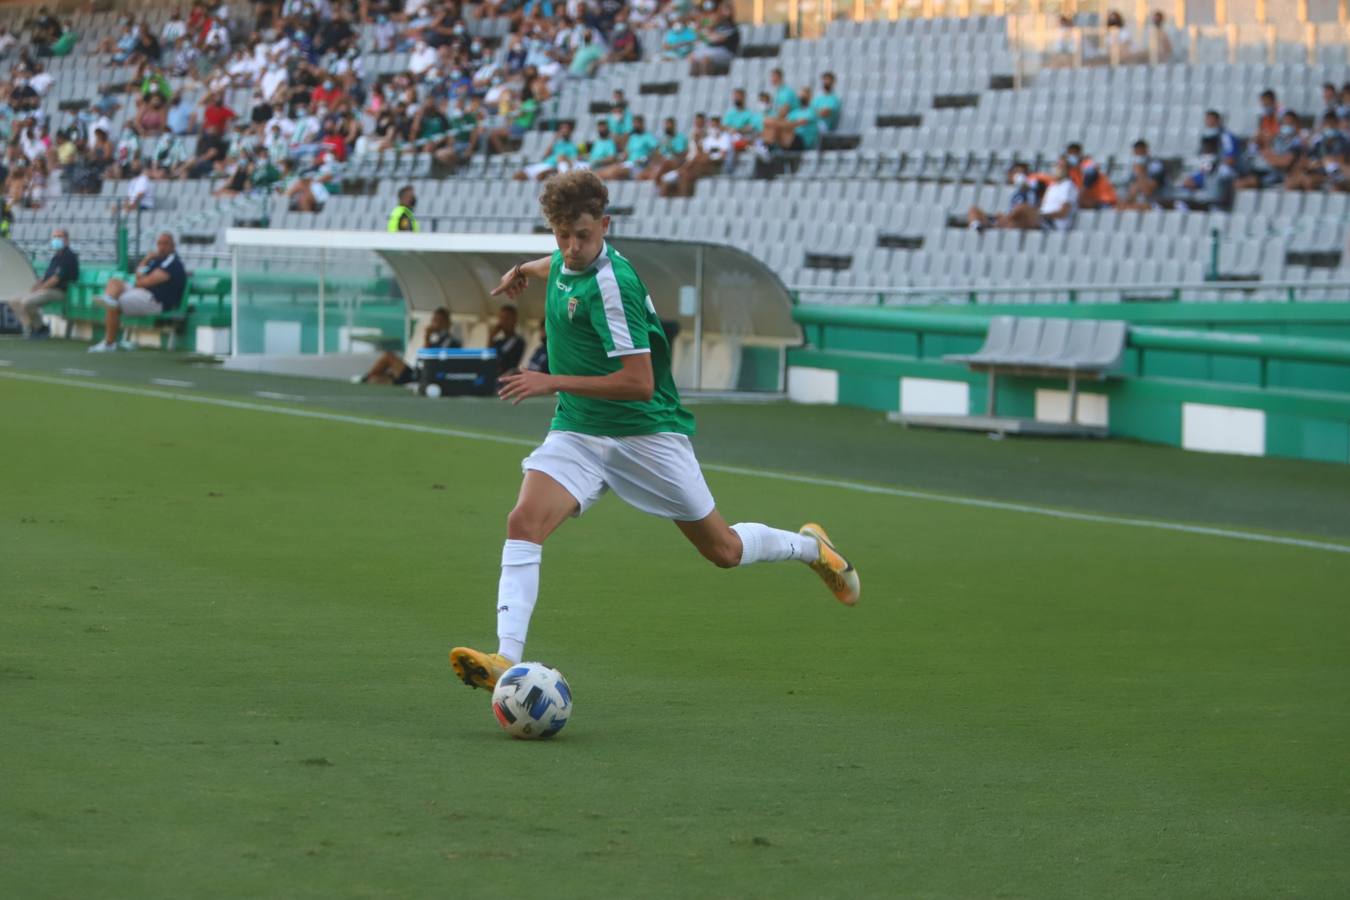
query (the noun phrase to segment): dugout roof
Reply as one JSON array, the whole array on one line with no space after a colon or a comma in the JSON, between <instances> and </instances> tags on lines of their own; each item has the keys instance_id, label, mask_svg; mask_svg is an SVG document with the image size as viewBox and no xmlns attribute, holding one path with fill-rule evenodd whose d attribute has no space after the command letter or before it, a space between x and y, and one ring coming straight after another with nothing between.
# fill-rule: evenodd
<instances>
[{"instance_id":1,"label":"dugout roof","mask_svg":"<svg viewBox=\"0 0 1350 900\"><path fill-rule=\"evenodd\" d=\"M456 316L487 317L503 302L488 295L504 272L522 259L546 255L557 248L551 235L421 233L229 228L225 242L233 248L325 250L337 263L344 251L374 250L390 267L412 311L429 311L444 305ZM701 288L702 327L705 332L797 343L802 333L792 318L789 293L776 274L755 258L738 249L720 244L617 237L610 242L632 261L647 286L660 316L667 319L691 318L688 308L680 315L681 287ZM539 318L543 315L544 285L535 280L517 303L523 317Z\"/></svg>"}]
</instances>

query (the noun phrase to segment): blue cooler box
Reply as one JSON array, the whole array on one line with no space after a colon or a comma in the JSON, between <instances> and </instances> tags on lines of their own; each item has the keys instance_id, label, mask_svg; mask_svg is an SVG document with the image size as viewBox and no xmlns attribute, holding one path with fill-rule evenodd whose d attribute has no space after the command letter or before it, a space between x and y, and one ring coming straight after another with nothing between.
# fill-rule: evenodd
<instances>
[{"instance_id":1,"label":"blue cooler box","mask_svg":"<svg viewBox=\"0 0 1350 900\"><path fill-rule=\"evenodd\" d=\"M498 370L496 349L488 348L478 349L423 349L417 352L417 364L420 370L419 393L426 396L469 395L490 396L494 394Z\"/></svg>"}]
</instances>

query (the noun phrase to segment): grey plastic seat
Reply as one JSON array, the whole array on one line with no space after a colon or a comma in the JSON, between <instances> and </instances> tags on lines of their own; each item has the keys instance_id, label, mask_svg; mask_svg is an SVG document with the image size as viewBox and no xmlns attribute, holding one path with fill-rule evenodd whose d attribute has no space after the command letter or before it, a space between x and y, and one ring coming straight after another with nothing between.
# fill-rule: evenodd
<instances>
[{"instance_id":1,"label":"grey plastic seat","mask_svg":"<svg viewBox=\"0 0 1350 900\"><path fill-rule=\"evenodd\" d=\"M1011 353L1016 318L1009 316L997 316L990 320L984 343L975 354L956 354L944 356L944 360L977 364L981 362L991 362L1005 357Z\"/></svg>"},{"instance_id":2,"label":"grey plastic seat","mask_svg":"<svg viewBox=\"0 0 1350 900\"><path fill-rule=\"evenodd\" d=\"M1074 366L1079 369L1104 370L1113 368L1119 365L1124 349L1127 332L1127 325L1124 321L1100 321L1091 348L1085 358L1075 361Z\"/></svg>"},{"instance_id":3,"label":"grey plastic seat","mask_svg":"<svg viewBox=\"0 0 1350 900\"><path fill-rule=\"evenodd\" d=\"M1022 322L1037 321L1043 322L1040 332L1040 337L1033 352L1025 357L1011 356L1006 361L1010 363L1031 366L1051 364L1061 355L1066 347L1072 321L1064 318L1049 318L1044 320L1035 320L1023 319Z\"/></svg>"},{"instance_id":4,"label":"grey plastic seat","mask_svg":"<svg viewBox=\"0 0 1350 900\"><path fill-rule=\"evenodd\" d=\"M1057 366L1068 368L1077 367L1085 360L1090 359L1100 324L1099 320L1075 320L1071 322L1064 349L1056 361Z\"/></svg>"}]
</instances>

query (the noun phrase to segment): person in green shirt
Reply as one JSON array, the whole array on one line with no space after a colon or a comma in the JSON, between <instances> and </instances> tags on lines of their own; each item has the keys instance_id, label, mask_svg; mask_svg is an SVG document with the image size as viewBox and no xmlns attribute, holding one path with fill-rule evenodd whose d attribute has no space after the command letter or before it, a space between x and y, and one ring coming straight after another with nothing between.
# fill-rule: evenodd
<instances>
[{"instance_id":1,"label":"person in green shirt","mask_svg":"<svg viewBox=\"0 0 1350 900\"><path fill-rule=\"evenodd\" d=\"M671 371L671 349L651 295L631 262L606 241L608 191L594 173L578 170L557 176L546 183L539 202L559 248L550 255L517 264L505 273L492 295L517 300L533 278L545 284L544 317L548 340L549 373L528 370L500 378L499 398L515 404L533 397L558 396L548 436L522 463L524 475L516 504L508 516L496 601L498 648L493 654L460 645L449 652L455 674L471 687L492 689L505 671L524 657L524 643L538 595L543 544L569 518L581 516L608 491L638 509L671 520L706 560L722 568L793 559L810 565L840 602L853 605L860 595L858 574L819 525L808 523L794 533L750 521L729 526L715 505L693 450L694 417L682 403Z\"/></svg>"},{"instance_id":2,"label":"person in green shirt","mask_svg":"<svg viewBox=\"0 0 1350 900\"><path fill-rule=\"evenodd\" d=\"M686 159L689 149L689 138L678 130L676 120L672 117L667 117L663 122L662 132L658 139L657 149L648 166L636 176L637 180L657 180L667 173L676 170Z\"/></svg>"},{"instance_id":3,"label":"person in green shirt","mask_svg":"<svg viewBox=\"0 0 1350 900\"><path fill-rule=\"evenodd\" d=\"M633 117L633 128L624 149L625 156L623 160L596 170L596 174L601 178L607 180L626 180L635 177L645 169L658 149L659 139L645 130L645 117L639 115Z\"/></svg>"},{"instance_id":4,"label":"person in green shirt","mask_svg":"<svg viewBox=\"0 0 1350 900\"><path fill-rule=\"evenodd\" d=\"M618 146L611 136L608 123L602 119L597 125L597 137L589 144L587 156L587 166L592 169L598 169L609 165L617 160L619 155Z\"/></svg>"},{"instance_id":5,"label":"person in green shirt","mask_svg":"<svg viewBox=\"0 0 1350 900\"><path fill-rule=\"evenodd\" d=\"M763 130L764 116L748 108L746 94L743 89L734 89L732 97L732 105L722 117L722 122L725 128L737 136L748 140L759 134Z\"/></svg>"},{"instance_id":6,"label":"person in green shirt","mask_svg":"<svg viewBox=\"0 0 1350 900\"><path fill-rule=\"evenodd\" d=\"M533 180L542 181L554 174L563 166L569 166L577 161L579 154L579 149L572 139L574 127L572 122L564 121L559 124L556 136L547 155L541 162L529 165L515 173L514 179L518 181Z\"/></svg>"},{"instance_id":7,"label":"person in green shirt","mask_svg":"<svg viewBox=\"0 0 1350 900\"><path fill-rule=\"evenodd\" d=\"M799 106L799 97L796 91L786 84L782 68L774 68L770 74L770 82L775 118L786 119L787 114Z\"/></svg>"},{"instance_id":8,"label":"person in green shirt","mask_svg":"<svg viewBox=\"0 0 1350 900\"><path fill-rule=\"evenodd\" d=\"M618 148L622 150L626 145L627 140L633 129L634 117L629 107L623 90L615 90L612 95L611 110L606 119L612 136Z\"/></svg>"},{"instance_id":9,"label":"person in green shirt","mask_svg":"<svg viewBox=\"0 0 1350 900\"><path fill-rule=\"evenodd\" d=\"M805 87L798 98L798 105L782 119L769 119L765 121L762 139L767 146L798 152L814 149L818 146L822 116L812 108L812 91Z\"/></svg>"},{"instance_id":10,"label":"person in green shirt","mask_svg":"<svg viewBox=\"0 0 1350 900\"><path fill-rule=\"evenodd\" d=\"M505 152L508 141L518 141L533 125L539 110L539 103L534 97L531 87L527 84L524 89L521 100L513 112L510 124L506 127L493 130L489 135L489 143L493 153L498 154Z\"/></svg>"},{"instance_id":11,"label":"person in green shirt","mask_svg":"<svg viewBox=\"0 0 1350 900\"><path fill-rule=\"evenodd\" d=\"M827 71L821 75L821 93L815 96L809 104L812 111L822 123L826 132L832 133L838 130L841 114L841 101L834 91L836 80L834 73Z\"/></svg>"},{"instance_id":12,"label":"person in green shirt","mask_svg":"<svg viewBox=\"0 0 1350 900\"><path fill-rule=\"evenodd\" d=\"M605 55L603 50L594 43L592 32L588 30L584 33L582 46L576 50L568 66L568 73L572 78L583 79L593 77Z\"/></svg>"}]
</instances>

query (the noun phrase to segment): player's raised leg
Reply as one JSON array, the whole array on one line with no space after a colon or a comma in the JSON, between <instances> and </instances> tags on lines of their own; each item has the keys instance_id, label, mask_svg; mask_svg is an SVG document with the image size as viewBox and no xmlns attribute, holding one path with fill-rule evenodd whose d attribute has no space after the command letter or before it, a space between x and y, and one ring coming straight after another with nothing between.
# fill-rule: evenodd
<instances>
[{"instance_id":1,"label":"player's raised leg","mask_svg":"<svg viewBox=\"0 0 1350 900\"><path fill-rule=\"evenodd\" d=\"M856 603L860 593L860 584L856 570L834 546L819 525L809 524L796 533L757 523L739 523L729 526L718 511L714 511L698 521L675 521L676 525L705 558L717 565L726 568L749 565L756 563L798 560L807 564L819 575L839 601L849 606Z\"/></svg>"},{"instance_id":2,"label":"player's raised leg","mask_svg":"<svg viewBox=\"0 0 1350 900\"><path fill-rule=\"evenodd\" d=\"M541 471L530 470L525 473L517 502L507 518L507 538L503 546L497 604L499 649L491 654L465 647L457 647L450 652L450 663L464 684L492 689L501 673L521 660L530 618L537 601L543 541L578 509L578 500L556 480Z\"/></svg>"}]
</instances>

